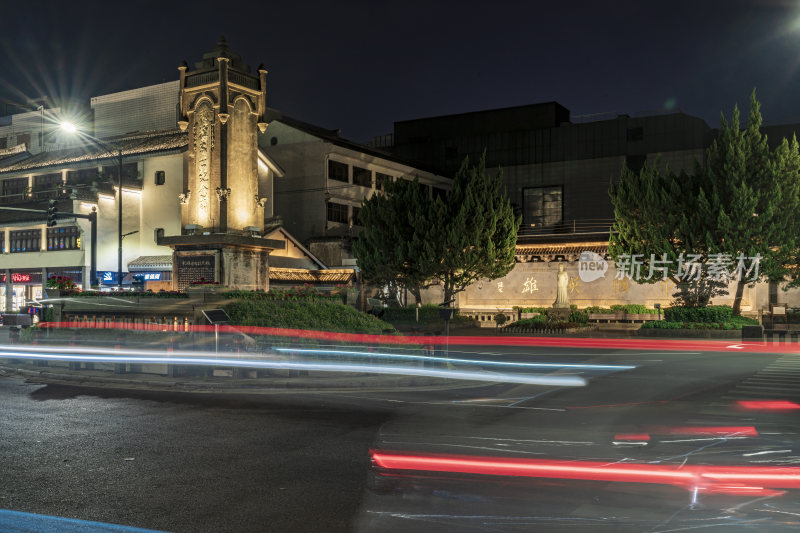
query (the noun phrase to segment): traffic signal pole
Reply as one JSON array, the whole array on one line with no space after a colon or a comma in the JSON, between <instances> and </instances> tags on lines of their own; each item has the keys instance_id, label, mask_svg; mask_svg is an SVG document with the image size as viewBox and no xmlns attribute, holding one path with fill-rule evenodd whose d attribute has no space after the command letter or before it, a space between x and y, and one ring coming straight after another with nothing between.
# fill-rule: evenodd
<instances>
[{"instance_id":1,"label":"traffic signal pole","mask_svg":"<svg viewBox=\"0 0 800 533\"><path fill-rule=\"evenodd\" d=\"M90 238L91 242L90 257L90 285L97 285L96 267L97 269L97 212L95 207L90 214L86 215L78 213L66 213L60 214L49 209L47 210L23 208L19 208L0 206L0 210L8 211L27 212L41 214L45 214L48 218L52 217L54 220L58 218L78 218L85 219L90 221Z\"/></svg>"}]
</instances>

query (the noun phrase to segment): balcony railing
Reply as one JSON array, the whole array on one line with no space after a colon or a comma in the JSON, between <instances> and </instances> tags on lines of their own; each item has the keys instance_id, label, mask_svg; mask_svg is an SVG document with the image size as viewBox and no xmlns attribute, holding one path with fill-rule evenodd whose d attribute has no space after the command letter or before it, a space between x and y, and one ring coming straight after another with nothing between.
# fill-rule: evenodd
<instances>
[{"instance_id":1,"label":"balcony railing","mask_svg":"<svg viewBox=\"0 0 800 533\"><path fill-rule=\"evenodd\" d=\"M190 75L186 77L185 83L187 88L194 87L216 82L219 80L219 73L217 69L212 71L204 72Z\"/></svg>"},{"instance_id":2,"label":"balcony railing","mask_svg":"<svg viewBox=\"0 0 800 533\"><path fill-rule=\"evenodd\" d=\"M259 90L259 79L251 76L233 71L229 71L228 76L229 82L237 84L241 86L255 90Z\"/></svg>"},{"instance_id":3,"label":"balcony railing","mask_svg":"<svg viewBox=\"0 0 800 533\"><path fill-rule=\"evenodd\" d=\"M608 235L615 220L613 219L575 219L558 224L548 225L522 225L518 232L518 236L538 236L561 235Z\"/></svg>"}]
</instances>

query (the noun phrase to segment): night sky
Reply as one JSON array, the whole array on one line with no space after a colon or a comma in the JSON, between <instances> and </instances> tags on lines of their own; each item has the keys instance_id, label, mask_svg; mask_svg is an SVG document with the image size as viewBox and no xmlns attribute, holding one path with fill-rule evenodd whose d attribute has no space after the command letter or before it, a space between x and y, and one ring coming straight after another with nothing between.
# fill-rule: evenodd
<instances>
[{"instance_id":1,"label":"night sky","mask_svg":"<svg viewBox=\"0 0 800 533\"><path fill-rule=\"evenodd\" d=\"M671 109L699 116L716 128L721 111L729 113L734 103L746 106L751 89L757 87L766 124L800 122L800 1L752 0L521 2L419 1L319 2L287 1L231 2L107 1L99 2L15 2L5 4L0 19L0 98L22 101L44 95L56 99L89 97L177 79L177 67L184 58L191 66L215 46L220 33L254 70L261 62L268 68L268 104L295 118L328 128L341 128L343 136L360 142L391 131L393 121L557 100L575 115L654 112Z\"/></svg>"}]
</instances>

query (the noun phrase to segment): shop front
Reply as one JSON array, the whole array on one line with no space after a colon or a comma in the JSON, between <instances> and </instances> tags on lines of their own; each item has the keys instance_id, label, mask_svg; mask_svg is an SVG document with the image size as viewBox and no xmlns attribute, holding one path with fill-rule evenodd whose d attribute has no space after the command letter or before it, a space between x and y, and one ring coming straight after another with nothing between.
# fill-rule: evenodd
<instances>
[{"instance_id":1,"label":"shop front","mask_svg":"<svg viewBox=\"0 0 800 533\"><path fill-rule=\"evenodd\" d=\"M42 273L40 269L36 271L13 271L9 274L11 275L10 284L7 283L7 274L0 274L0 309L4 312L20 310L26 308L29 301L43 298ZM7 290L11 289L10 308L7 309L9 300L7 296Z\"/></svg>"},{"instance_id":2,"label":"shop front","mask_svg":"<svg viewBox=\"0 0 800 533\"><path fill-rule=\"evenodd\" d=\"M159 256L142 256L128 263L129 272L123 280L142 288L141 290L157 292L161 290L169 291L172 290L172 255L163 255Z\"/></svg>"}]
</instances>

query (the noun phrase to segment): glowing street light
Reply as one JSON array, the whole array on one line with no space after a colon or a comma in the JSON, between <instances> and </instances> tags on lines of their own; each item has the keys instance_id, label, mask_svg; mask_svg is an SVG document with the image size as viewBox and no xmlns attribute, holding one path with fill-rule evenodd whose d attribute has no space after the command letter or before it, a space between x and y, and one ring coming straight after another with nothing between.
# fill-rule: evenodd
<instances>
[{"instance_id":1,"label":"glowing street light","mask_svg":"<svg viewBox=\"0 0 800 533\"><path fill-rule=\"evenodd\" d=\"M72 134L76 133L78 131L75 125L68 121L64 121L60 123L60 128L65 132Z\"/></svg>"}]
</instances>

